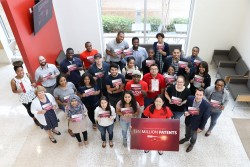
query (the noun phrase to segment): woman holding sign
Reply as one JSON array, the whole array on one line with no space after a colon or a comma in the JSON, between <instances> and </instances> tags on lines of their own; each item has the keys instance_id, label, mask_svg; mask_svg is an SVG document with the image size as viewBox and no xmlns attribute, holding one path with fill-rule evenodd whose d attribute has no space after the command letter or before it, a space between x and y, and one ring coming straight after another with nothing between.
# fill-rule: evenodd
<instances>
[{"instance_id":1,"label":"woman holding sign","mask_svg":"<svg viewBox=\"0 0 250 167\"><path fill-rule=\"evenodd\" d=\"M29 74L25 74L23 67L23 62L21 61L15 61L17 62L13 62L14 70L16 72L16 76L11 80L11 86L12 92L19 95L19 100L23 105L26 109L29 116L33 119L34 123L38 126L40 126L40 125L39 121L35 118L34 114L32 114L31 109L30 110L32 100L36 97L35 93L34 92L34 86L36 86L35 82L32 82Z\"/></svg>"},{"instance_id":2,"label":"woman holding sign","mask_svg":"<svg viewBox=\"0 0 250 167\"><path fill-rule=\"evenodd\" d=\"M137 117L139 113L140 107L138 101L137 103L132 92L130 91L125 91L122 96L122 99L119 101L118 102L116 106L116 112L120 117L120 124L122 128L123 142L123 146L126 147L127 147L127 132L129 128L130 130L131 122L131 118L133 117Z\"/></svg>"},{"instance_id":3,"label":"woman holding sign","mask_svg":"<svg viewBox=\"0 0 250 167\"><path fill-rule=\"evenodd\" d=\"M202 61L202 63L201 61L197 67L196 73L193 74L190 78L190 91L192 95L195 95L195 91L196 89L201 87L201 88L205 89L210 86L211 82L211 78L209 74L208 73L209 69L208 67L208 63L204 61Z\"/></svg>"},{"instance_id":4,"label":"woman holding sign","mask_svg":"<svg viewBox=\"0 0 250 167\"><path fill-rule=\"evenodd\" d=\"M143 113L143 117L150 118L166 118L168 119L172 117L173 115L173 114L169 107L166 106L166 103L164 103L164 96L159 94L159 96L158 94L154 100L153 104L152 104L145 109ZM158 151L159 155L162 155L163 153L162 151ZM143 152L147 153L150 151L146 150Z\"/></svg>"},{"instance_id":5,"label":"woman holding sign","mask_svg":"<svg viewBox=\"0 0 250 167\"><path fill-rule=\"evenodd\" d=\"M103 142L102 145L103 148L107 147L106 146L106 131L108 132L109 136L109 143L110 147L113 147L113 136L114 120L116 117L115 109L109 103L108 99L104 96L102 96L100 100L99 105L95 110L95 119L97 122L97 126L101 134L101 138Z\"/></svg>"},{"instance_id":6,"label":"woman holding sign","mask_svg":"<svg viewBox=\"0 0 250 167\"><path fill-rule=\"evenodd\" d=\"M169 104L170 109L172 110L174 115L174 119L180 119L180 118L184 113L185 109L185 105L187 101L187 98L190 94L190 90L186 87L185 86L185 78L182 76L178 76L176 81L176 85L171 85L166 89L165 94L166 99Z\"/></svg>"},{"instance_id":7,"label":"woman holding sign","mask_svg":"<svg viewBox=\"0 0 250 167\"><path fill-rule=\"evenodd\" d=\"M45 88L41 86L37 86L35 93L37 96L32 102L31 106L31 110L35 116L39 121L41 125L41 128L45 130L48 134L49 138L53 143L57 143L56 139L53 137L53 133L57 135L61 135L61 134L57 129L56 131L56 127L58 127L58 121L56 114L54 110L57 108L57 104L54 98L51 94L47 93Z\"/></svg>"},{"instance_id":8,"label":"woman holding sign","mask_svg":"<svg viewBox=\"0 0 250 167\"><path fill-rule=\"evenodd\" d=\"M93 129L96 129L96 125L94 117L94 111L97 106L98 106L100 90L95 81L91 75L87 73L84 73L81 78L78 89L78 94L84 104L88 110L88 114L89 118L93 125Z\"/></svg>"},{"instance_id":9,"label":"woman holding sign","mask_svg":"<svg viewBox=\"0 0 250 167\"><path fill-rule=\"evenodd\" d=\"M205 96L210 103L211 105L211 116L210 114L211 120L210 125L208 130L205 135L205 136L209 136L210 135L212 130L216 124L217 120L221 114L229 100L229 98L228 100L229 95L228 91L224 88L225 86L225 81L222 79L217 79L215 82L215 86L211 86L206 89L205 92Z\"/></svg>"},{"instance_id":10,"label":"woman holding sign","mask_svg":"<svg viewBox=\"0 0 250 167\"><path fill-rule=\"evenodd\" d=\"M66 111L67 117L69 120L69 128L72 129L73 132L76 138L79 143L79 146L83 146L83 144L87 145L88 144L87 139L87 111L88 111L84 105L81 101L79 97L75 95L71 95L69 98L68 103L66 107ZM81 132L83 134L84 142L84 144L82 141L80 136Z\"/></svg>"}]
</instances>

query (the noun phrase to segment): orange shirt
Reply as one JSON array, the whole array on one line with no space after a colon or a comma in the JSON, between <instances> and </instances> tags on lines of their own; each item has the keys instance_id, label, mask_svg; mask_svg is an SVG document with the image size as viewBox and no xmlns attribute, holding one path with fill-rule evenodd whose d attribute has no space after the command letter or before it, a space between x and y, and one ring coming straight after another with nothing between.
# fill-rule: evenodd
<instances>
[{"instance_id":1,"label":"orange shirt","mask_svg":"<svg viewBox=\"0 0 250 167\"><path fill-rule=\"evenodd\" d=\"M98 53L98 51L94 49L93 48L91 52L90 52L86 50L81 53L80 55L80 59L84 62L84 66L87 70L88 69L90 65L94 62L94 57L90 57L93 56ZM89 56L90 59L88 59Z\"/></svg>"},{"instance_id":2,"label":"orange shirt","mask_svg":"<svg viewBox=\"0 0 250 167\"><path fill-rule=\"evenodd\" d=\"M135 84L133 80L128 82L127 81L125 88L125 90L131 90L134 95L136 100L139 104L141 106L145 105L144 104L144 98L141 92L141 91L132 90L131 88L131 84ZM145 91L148 92L148 87L147 83L141 80L138 84L142 86L141 87L140 89Z\"/></svg>"}]
</instances>

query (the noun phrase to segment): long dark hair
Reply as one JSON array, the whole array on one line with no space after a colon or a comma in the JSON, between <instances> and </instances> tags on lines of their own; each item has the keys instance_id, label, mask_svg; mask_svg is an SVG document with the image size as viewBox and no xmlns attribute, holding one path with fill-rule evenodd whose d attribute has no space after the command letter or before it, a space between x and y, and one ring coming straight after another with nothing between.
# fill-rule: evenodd
<instances>
[{"instance_id":1,"label":"long dark hair","mask_svg":"<svg viewBox=\"0 0 250 167\"><path fill-rule=\"evenodd\" d=\"M202 61L202 63L201 61L197 67L196 74L199 74L199 68L201 65L204 69L205 68L204 76L205 75L207 75L209 71L208 67L208 63L206 61Z\"/></svg>"},{"instance_id":2,"label":"long dark hair","mask_svg":"<svg viewBox=\"0 0 250 167\"><path fill-rule=\"evenodd\" d=\"M131 104L129 105L133 108L134 114L137 110L137 103L133 94L131 91L124 91L123 96L122 94L121 104L121 108L124 108L126 103L124 99L125 94L129 94L131 96L131 100L129 104Z\"/></svg>"},{"instance_id":3,"label":"long dark hair","mask_svg":"<svg viewBox=\"0 0 250 167\"><path fill-rule=\"evenodd\" d=\"M110 117L112 114L109 100L104 96L102 96L99 101L99 107L102 108L101 105L101 101L103 100L107 101L107 108L106 106L105 111L110 111Z\"/></svg>"},{"instance_id":4,"label":"long dark hair","mask_svg":"<svg viewBox=\"0 0 250 167\"><path fill-rule=\"evenodd\" d=\"M161 98L163 102L163 104L162 108L164 112L165 115L167 111L166 108L167 106L165 102L164 104L164 96L162 94L158 94L155 98L152 105L149 107L150 113L152 113L153 115L155 108L156 108L155 103L154 103L157 98Z\"/></svg>"},{"instance_id":5,"label":"long dark hair","mask_svg":"<svg viewBox=\"0 0 250 167\"><path fill-rule=\"evenodd\" d=\"M56 86L57 88L60 84L60 79L64 77L66 80L67 83L67 79L65 75L61 74L57 76L56 81Z\"/></svg>"},{"instance_id":6,"label":"long dark hair","mask_svg":"<svg viewBox=\"0 0 250 167\"><path fill-rule=\"evenodd\" d=\"M79 86L86 86L84 82L85 77L89 77L90 81L91 88L92 86L93 88L96 84L95 80L94 80L92 75L88 73L84 73L81 77L80 81L79 82Z\"/></svg>"}]
</instances>

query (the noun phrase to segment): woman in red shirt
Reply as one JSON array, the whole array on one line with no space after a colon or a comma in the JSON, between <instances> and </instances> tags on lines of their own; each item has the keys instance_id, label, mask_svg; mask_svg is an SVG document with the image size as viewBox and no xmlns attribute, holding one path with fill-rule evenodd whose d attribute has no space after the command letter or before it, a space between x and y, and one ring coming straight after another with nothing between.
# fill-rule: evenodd
<instances>
[{"instance_id":1,"label":"woman in red shirt","mask_svg":"<svg viewBox=\"0 0 250 167\"><path fill-rule=\"evenodd\" d=\"M164 99L163 95L159 94L159 96L158 94L154 100L154 103L150 105L145 109L143 113L143 117L148 118L161 118L166 119L166 118L168 119L172 117L173 115L173 114L169 107L166 106L166 104L164 104ZM163 151L158 151L159 155L162 155L163 153ZM146 150L143 152L147 153L150 151Z\"/></svg>"}]
</instances>

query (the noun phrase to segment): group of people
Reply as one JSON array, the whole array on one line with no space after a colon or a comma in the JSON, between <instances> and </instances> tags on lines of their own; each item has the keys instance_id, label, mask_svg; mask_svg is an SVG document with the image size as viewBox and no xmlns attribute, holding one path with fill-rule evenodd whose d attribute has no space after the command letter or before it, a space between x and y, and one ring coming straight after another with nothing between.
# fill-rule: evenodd
<instances>
[{"instance_id":1,"label":"group of people","mask_svg":"<svg viewBox=\"0 0 250 167\"><path fill-rule=\"evenodd\" d=\"M40 65L35 72L35 80L31 79L30 75L25 73L23 69L22 62L18 61L13 63L16 75L11 81L11 86L13 93L19 94L21 103L25 106L30 117L32 117L35 123L47 132L49 138L53 144L57 142L54 135L62 135L57 129L59 119L57 118L55 110L59 108L64 111L67 119L68 129L69 134L77 139L79 146L88 145L88 117L91 122L94 129L98 129L101 133L102 147L106 148L106 131L108 134L108 145L113 148L113 130L115 121L119 121L121 128L123 140L123 146L127 147L128 132L131 127L131 118L148 118L179 119L185 114L185 137L178 142L181 144L190 140L190 144L185 151L189 152L192 150L197 138L197 133L203 131L209 117L211 117L210 128L206 131L205 136L209 136L216 123L217 120L224 109L228 101L228 93L225 89L225 81L218 78L212 87L209 73L208 64L199 57L199 47L193 47L191 56L185 57L181 54L181 50L175 49L170 54L168 45L164 40L164 34L160 33L156 35L157 40L147 52L145 48L139 46L139 38L135 37L131 39L133 46L129 48L128 44L124 39L124 32L118 32L117 37L108 43L106 49L106 60L104 61L102 56L97 50L93 49L91 42L86 42L85 45L86 50L80 54L80 58L74 57L74 51L71 47L66 50L66 58L60 64L59 70L55 65L47 63L46 58L40 55L38 59ZM159 155L163 155L163 151L158 151ZM82 75L80 71L84 71Z\"/></svg>"}]
</instances>

